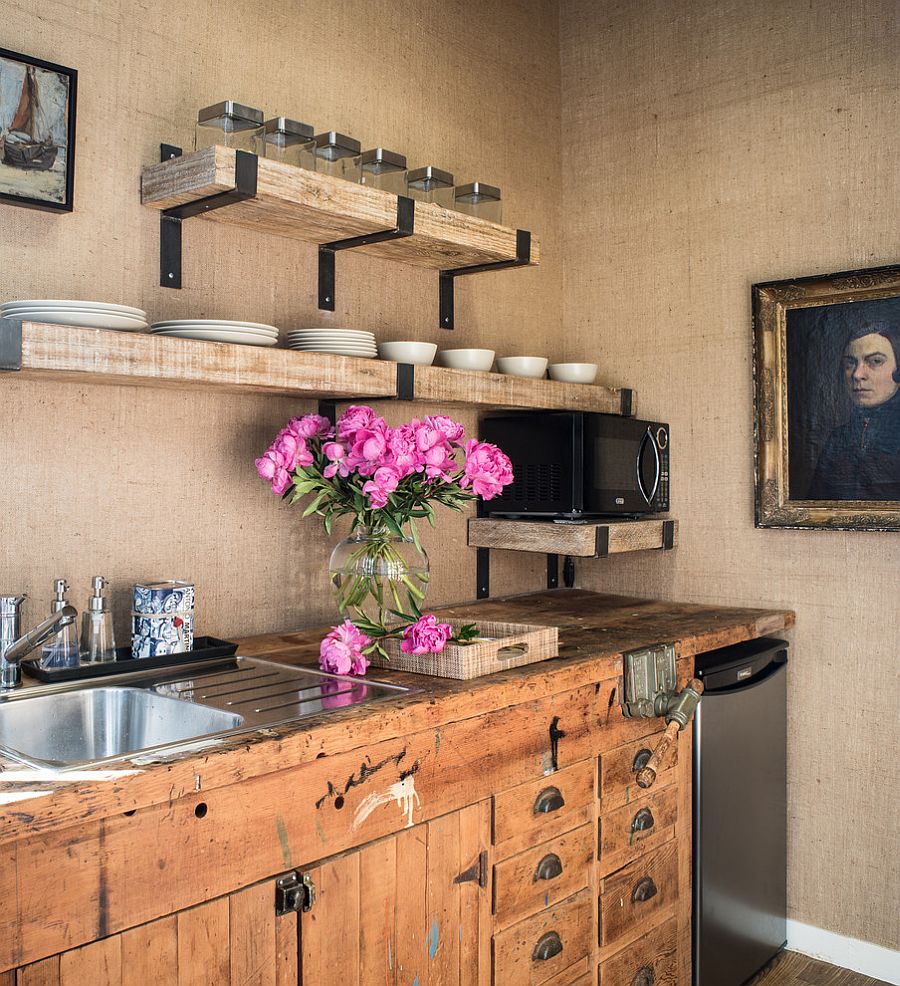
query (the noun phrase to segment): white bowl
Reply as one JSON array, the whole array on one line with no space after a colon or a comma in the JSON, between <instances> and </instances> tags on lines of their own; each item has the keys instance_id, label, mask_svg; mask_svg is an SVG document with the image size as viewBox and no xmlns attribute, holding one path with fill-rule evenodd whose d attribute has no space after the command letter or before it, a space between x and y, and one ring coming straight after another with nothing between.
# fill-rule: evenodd
<instances>
[{"instance_id":1,"label":"white bowl","mask_svg":"<svg viewBox=\"0 0 900 986\"><path fill-rule=\"evenodd\" d=\"M497 359L497 368L501 374L532 378L542 378L546 372L548 361L546 357L518 356L516 357L501 357Z\"/></svg>"},{"instance_id":2,"label":"white bowl","mask_svg":"<svg viewBox=\"0 0 900 986\"><path fill-rule=\"evenodd\" d=\"M429 366L433 363L438 345L425 342L413 341L394 341L378 343L379 359L407 364Z\"/></svg>"},{"instance_id":3,"label":"white bowl","mask_svg":"<svg viewBox=\"0 0 900 986\"><path fill-rule=\"evenodd\" d=\"M550 365L548 369L550 378L558 381L582 384L592 384L596 377L599 365L588 363L560 363Z\"/></svg>"},{"instance_id":4,"label":"white bowl","mask_svg":"<svg viewBox=\"0 0 900 986\"><path fill-rule=\"evenodd\" d=\"M478 349L449 349L440 351L438 358L440 364L446 367L466 370L489 371L493 364L495 354L494 350Z\"/></svg>"}]
</instances>

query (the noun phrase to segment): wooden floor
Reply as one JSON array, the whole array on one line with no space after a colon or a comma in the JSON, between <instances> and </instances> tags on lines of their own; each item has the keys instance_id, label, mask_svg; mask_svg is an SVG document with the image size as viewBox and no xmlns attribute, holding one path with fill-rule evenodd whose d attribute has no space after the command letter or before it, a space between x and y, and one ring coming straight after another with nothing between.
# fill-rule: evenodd
<instances>
[{"instance_id":1,"label":"wooden floor","mask_svg":"<svg viewBox=\"0 0 900 986\"><path fill-rule=\"evenodd\" d=\"M754 980L752 986L888 986L881 981L810 958L795 952L785 951L771 968L762 975Z\"/></svg>"}]
</instances>

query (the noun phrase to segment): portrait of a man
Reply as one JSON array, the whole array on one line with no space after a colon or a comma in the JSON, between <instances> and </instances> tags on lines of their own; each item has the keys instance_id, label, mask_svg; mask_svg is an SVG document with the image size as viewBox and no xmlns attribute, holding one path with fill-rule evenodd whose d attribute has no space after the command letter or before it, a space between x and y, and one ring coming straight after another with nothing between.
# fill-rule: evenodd
<instances>
[{"instance_id":1,"label":"portrait of a man","mask_svg":"<svg viewBox=\"0 0 900 986\"><path fill-rule=\"evenodd\" d=\"M757 425L757 525L878 530L900 530L900 268L894 267L755 285L754 290L755 358Z\"/></svg>"}]
</instances>

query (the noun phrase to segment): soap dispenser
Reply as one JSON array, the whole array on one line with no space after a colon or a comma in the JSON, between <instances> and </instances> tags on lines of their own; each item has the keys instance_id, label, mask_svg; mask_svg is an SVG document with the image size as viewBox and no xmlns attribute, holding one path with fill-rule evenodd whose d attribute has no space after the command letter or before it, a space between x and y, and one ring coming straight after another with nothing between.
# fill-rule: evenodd
<instances>
[{"instance_id":1,"label":"soap dispenser","mask_svg":"<svg viewBox=\"0 0 900 986\"><path fill-rule=\"evenodd\" d=\"M103 590L108 584L107 580L100 576L95 576L92 581L93 594L90 598L88 610L83 613L83 620L81 644L81 657L83 662L91 664L113 662L116 658L112 614L109 607L109 601L103 594Z\"/></svg>"},{"instance_id":2,"label":"soap dispenser","mask_svg":"<svg viewBox=\"0 0 900 986\"><path fill-rule=\"evenodd\" d=\"M71 624L64 626L60 632L43 646L40 663L42 668L76 668L80 665L79 645L77 637L77 628L73 620ZM64 579L57 579L54 583L55 596L51 603L51 615L56 614L69 605L64 595L70 588Z\"/></svg>"}]
</instances>

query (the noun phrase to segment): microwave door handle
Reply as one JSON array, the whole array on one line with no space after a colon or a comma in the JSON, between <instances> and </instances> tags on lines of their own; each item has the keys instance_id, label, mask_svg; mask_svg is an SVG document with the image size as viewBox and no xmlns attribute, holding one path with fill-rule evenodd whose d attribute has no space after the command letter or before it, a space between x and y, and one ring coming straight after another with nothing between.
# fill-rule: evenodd
<instances>
[{"instance_id":1,"label":"microwave door handle","mask_svg":"<svg viewBox=\"0 0 900 986\"><path fill-rule=\"evenodd\" d=\"M637 459L636 467L638 487L648 505L652 502L659 485L661 468L660 463L659 452L652 431L648 428L642 440ZM641 465L648 443L653 451L655 468L653 484L649 494L645 487L641 471Z\"/></svg>"}]
</instances>

